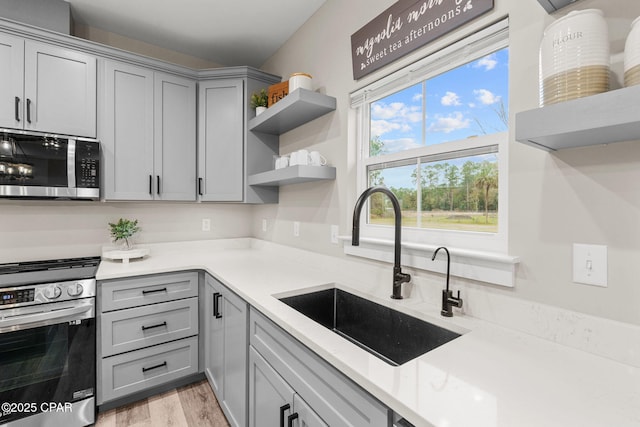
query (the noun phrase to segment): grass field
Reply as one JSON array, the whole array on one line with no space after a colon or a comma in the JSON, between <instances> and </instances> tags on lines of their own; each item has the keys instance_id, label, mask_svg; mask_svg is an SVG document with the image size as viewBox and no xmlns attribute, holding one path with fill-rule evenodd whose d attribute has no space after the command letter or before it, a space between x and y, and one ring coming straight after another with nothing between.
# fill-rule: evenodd
<instances>
[{"instance_id":1,"label":"grass field","mask_svg":"<svg viewBox=\"0 0 640 427\"><path fill-rule=\"evenodd\" d=\"M442 211L422 212L419 225L419 217L415 211L403 211L402 216L402 226L407 227L420 228L447 229L463 231L490 232L498 232L498 227L497 212L489 212L488 224L483 212L454 212ZM392 213L390 216L378 217L380 216L372 216L370 223L382 225L393 225L395 221Z\"/></svg>"}]
</instances>

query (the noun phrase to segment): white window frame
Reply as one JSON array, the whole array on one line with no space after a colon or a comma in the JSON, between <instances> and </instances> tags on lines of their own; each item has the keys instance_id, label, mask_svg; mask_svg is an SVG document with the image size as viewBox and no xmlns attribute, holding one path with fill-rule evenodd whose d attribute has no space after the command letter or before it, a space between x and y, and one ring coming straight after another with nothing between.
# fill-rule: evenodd
<instances>
[{"instance_id":1,"label":"white window frame","mask_svg":"<svg viewBox=\"0 0 640 427\"><path fill-rule=\"evenodd\" d=\"M403 248L410 249L403 259L405 265L439 271L441 266L434 268L417 259L439 246L447 246L452 254L452 274L475 279L512 287L515 279L515 267L519 259L507 255L508 203L508 131L466 139L427 146L401 152L369 157L370 125L370 105L374 102L401 90L480 58L508 46L508 19L503 20L356 91L351 94L351 110L349 116L357 146L357 193L361 194L368 186L367 166L372 165L397 162L405 159L438 155L477 148L498 146L498 231L494 233L402 227ZM388 259L394 232L393 227L371 224L364 220L366 212L361 221L361 240L364 244L362 248L351 247L349 242L345 242L345 253L382 260ZM478 262L483 263L497 263L496 268L501 271L498 278L495 274L476 274Z\"/></svg>"}]
</instances>

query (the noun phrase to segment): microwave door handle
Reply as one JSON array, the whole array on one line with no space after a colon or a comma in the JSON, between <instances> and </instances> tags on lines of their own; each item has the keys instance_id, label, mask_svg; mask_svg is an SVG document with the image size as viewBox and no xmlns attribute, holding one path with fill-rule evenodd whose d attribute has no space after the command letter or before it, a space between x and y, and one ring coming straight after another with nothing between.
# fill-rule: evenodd
<instances>
[{"instance_id":1,"label":"microwave door handle","mask_svg":"<svg viewBox=\"0 0 640 427\"><path fill-rule=\"evenodd\" d=\"M8 332L8 330L16 330L32 328L45 325L50 324L52 320L58 320L71 317L78 317L77 315L85 313L93 309L93 305L82 305L84 306L61 309L31 314L14 316L0 320L0 332Z\"/></svg>"}]
</instances>

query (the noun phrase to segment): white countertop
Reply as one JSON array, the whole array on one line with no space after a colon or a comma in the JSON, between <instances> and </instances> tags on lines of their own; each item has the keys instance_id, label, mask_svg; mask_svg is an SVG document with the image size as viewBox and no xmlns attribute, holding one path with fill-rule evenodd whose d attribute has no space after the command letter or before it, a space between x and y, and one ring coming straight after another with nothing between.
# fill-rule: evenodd
<instances>
[{"instance_id":1,"label":"white countertop","mask_svg":"<svg viewBox=\"0 0 640 427\"><path fill-rule=\"evenodd\" d=\"M466 316L457 315L450 319L439 316L439 306L410 299L396 301L382 297L379 290L357 280L359 268L379 268L358 261L342 260L253 239L185 242L147 245L152 253L149 257L126 264L107 260L101 263L97 275L98 280L194 269L207 271L261 312L389 407L418 427L561 427L640 427L640 369ZM391 366L282 303L275 297L306 289L335 286L464 334L460 337L399 367Z\"/></svg>"}]
</instances>

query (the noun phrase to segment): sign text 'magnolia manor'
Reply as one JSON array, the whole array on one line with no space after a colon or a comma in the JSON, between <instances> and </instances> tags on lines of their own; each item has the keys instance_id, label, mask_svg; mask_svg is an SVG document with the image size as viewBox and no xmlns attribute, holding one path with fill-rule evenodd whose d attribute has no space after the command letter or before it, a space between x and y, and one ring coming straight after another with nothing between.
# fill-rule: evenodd
<instances>
[{"instance_id":1,"label":"sign text 'magnolia manor'","mask_svg":"<svg viewBox=\"0 0 640 427\"><path fill-rule=\"evenodd\" d=\"M459 27L492 9L494 5L494 0L424 0L416 2L415 0L400 0L375 18L351 36L353 72L354 79L359 79Z\"/></svg>"}]
</instances>

